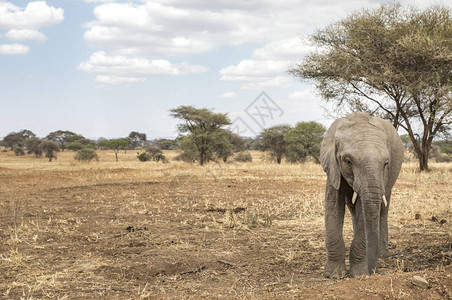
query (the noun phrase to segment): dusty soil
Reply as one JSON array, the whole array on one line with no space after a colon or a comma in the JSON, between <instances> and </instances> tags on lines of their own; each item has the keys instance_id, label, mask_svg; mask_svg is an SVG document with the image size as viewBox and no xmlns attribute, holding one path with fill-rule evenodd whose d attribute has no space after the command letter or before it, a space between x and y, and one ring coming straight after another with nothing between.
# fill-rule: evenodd
<instances>
[{"instance_id":1,"label":"dusty soil","mask_svg":"<svg viewBox=\"0 0 452 300\"><path fill-rule=\"evenodd\" d=\"M418 173L414 164L406 164L394 191L390 217L390 257L380 259L381 274L353 279L347 277L337 280L323 278L324 250L323 204L325 176L320 167L310 163L295 165L285 164L279 165L262 162L225 164L210 164L204 167L174 162L166 164L137 162L135 153L119 154L120 163L114 163L113 153L101 152L100 162L74 163L73 153L61 153L57 161L50 163L43 159L16 157L10 152L0 152L0 299L125 299L200 298L257 299L271 298L332 299L451 299L452 295L452 165L433 165L431 173ZM430 285L425 288L411 284L414 274L427 279ZM352 237L350 218L347 214L344 235L348 247Z\"/></svg>"}]
</instances>

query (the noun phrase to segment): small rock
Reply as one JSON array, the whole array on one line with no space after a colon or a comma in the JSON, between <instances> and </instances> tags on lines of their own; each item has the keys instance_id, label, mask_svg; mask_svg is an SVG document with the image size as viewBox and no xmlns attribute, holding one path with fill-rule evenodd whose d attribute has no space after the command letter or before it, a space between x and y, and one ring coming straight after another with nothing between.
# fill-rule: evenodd
<instances>
[{"instance_id":1,"label":"small rock","mask_svg":"<svg viewBox=\"0 0 452 300\"><path fill-rule=\"evenodd\" d=\"M424 278L420 276L416 275L412 277L412 284L416 286L422 287L423 288L427 288L429 285L428 281Z\"/></svg>"},{"instance_id":2,"label":"small rock","mask_svg":"<svg viewBox=\"0 0 452 300\"><path fill-rule=\"evenodd\" d=\"M418 212L417 214L416 212L415 217L416 220L421 219L421 216Z\"/></svg>"},{"instance_id":3,"label":"small rock","mask_svg":"<svg viewBox=\"0 0 452 300\"><path fill-rule=\"evenodd\" d=\"M439 223L442 225L443 224L447 223L447 220L443 219L441 219Z\"/></svg>"},{"instance_id":4,"label":"small rock","mask_svg":"<svg viewBox=\"0 0 452 300\"><path fill-rule=\"evenodd\" d=\"M432 216L431 220L434 222L438 222L438 219L434 216Z\"/></svg>"}]
</instances>

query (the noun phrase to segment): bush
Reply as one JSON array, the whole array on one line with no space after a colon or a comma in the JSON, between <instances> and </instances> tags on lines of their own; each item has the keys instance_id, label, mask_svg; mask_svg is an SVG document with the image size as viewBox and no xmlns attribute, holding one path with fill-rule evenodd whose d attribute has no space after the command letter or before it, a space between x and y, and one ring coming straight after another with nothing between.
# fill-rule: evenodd
<instances>
[{"instance_id":1,"label":"bush","mask_svg":"<svg viewBox=\"0 0 452 300\"><path fill-rule=\"evenodd\" d=\"M445 162L452 162L452 156L446 155L438 155L440 156L436 157L436 162L440 162L438 163Z\"/></svg>"},{"instance_id":2,"label":"bush","mask_svg":"<svg viewBox=\"0 0 452 300\"><path fill-rule=\"evenodd\" d=\"M196 153L188 151L185 151L175 157L174 158L175 161L181 161L189 163L193 163L197 161L198 157L198 156Z\"/></svg>"},{"instance_id":3,"label":"bush","mask_svg":"<svg viewBox=\"0 0 452 300\"><path fill-rule=\"evenodd\" d=\"M84 145L78 142L72 142L67 144L66 149L74 151L78 151L83 149L84 147Z\"/></svg>"},{"instance_id":4,"label":"bush","mask_svg":"<svg viewBox=\"0 0 452 300\"><path fill-rule=\"evenodd\" d=\"M13 150L16 156L24 156L25 154L24 149L21 147L17 146L13 148Z\"/></svg>"},{"instance_id":5,"label":"bush","mask_svg":"<svg viewBox=\"0 0 452 300\"><path fill-rule=\"evenodd\" d=\"M138 151L137 153L137 157L140 161L145 162L151 160L151 156L146 152L141 153L141 155Z\"/></svg>"},{"instance_id":6,"label":"bush","mask_svg":"<svg viewBox=\"0 0 452 300\"><path fill-rule=\"evenodd\" d=\"M77 151L77 152L74 157L74 159L80 161L89 162L94 159L97 161L98 161L98 156L94 149L90 147L86 147Z\"/></svg>"},{"instance_id":7,"label":"bush","mask_svg":"<svg viewBox=\"0 0 452 300\"><path fill-rule=\"evenodd\" d=\"M55 152L58 151L59 151L59 146L56 142L49 140L48 140L45 139L41 141L39 145L39 150L45 153L45 155L49 160L50 163L55 157L56 160L56 156Z\"/></svg>"},{"instance_id":8,"label":"bush","mask_svg":"<svg viewBox=\"0 0 452 300\"><path fill-rule=\"evenodd\" d=\"M167 163L168 161L161 151L161 149L156 146L152 145L150 145L146 150L146 152L141 153L137 152L137 157L140 161L144 162L152 160L156 162L162 161L163 163Z\"/></svg>"},{"instance_id":9,"label":"bush","mask_svg":"<svg viewBox=\"0 0 452 300\"><path fill-rule=\"evenodd\" d=\"M248 152L241 152L237 154L236 154L234 158L235 161L240 162L252 162L252 157L250 153Z\"/></svg>"}]
</instances>

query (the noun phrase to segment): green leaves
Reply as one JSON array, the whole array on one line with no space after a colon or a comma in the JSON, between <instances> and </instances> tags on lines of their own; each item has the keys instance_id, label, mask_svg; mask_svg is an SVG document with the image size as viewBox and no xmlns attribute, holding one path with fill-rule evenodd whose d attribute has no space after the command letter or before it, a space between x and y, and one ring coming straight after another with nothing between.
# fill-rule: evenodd
<instances>
[{"instance_id":1,"label":"green leaves","mask_svg":"<svg viewBox=\"0 0 452 300\"><path fill-rule=\"evenodd\" d=\"M322 124L312 121L310 122L300 122L285 135L285 139L289 144L289 152L292 152L291 156L295 159L303 161L306 156L310 156L318 163L320 163L319 159L320 155L320 147L326 128Z\"/></svg>"},{"instance_id":2,"label":"green leaves","mask_svg":"<svg viewBox=\"0 0 452 300\"><path fill-rule=\"evenodd\" d=\"M317 32L311 36L312 41L322 50L310 55L296 67L289 70L294 76L304 80L312 80L325 101L333 106L324 107L337 117L356 111L365 111L388 120L396 128L401 127L408 133L420 162L420 170L428 169L428 155L433 139L437 133L447 130L452 123L452 11L446 7L434 6L422 11L396 4L388 4L374 10L365 10L356 13Z\"/></svg>"},{"instance_id":3,"label":"green leaves","mask_svg":"<svg viewBox=\"0 0 452 300\"><path fill-rule=\"evenodd\" d=\"M207 109L198 109L191 106L181 106L170 111L172 117L179 119L183 122L177 126L181 134L188 133L188 135L183 138L180 146L184 153L181 159L194 161L196 156L198 161L201 165L210 160L215 160L218 158L225 160L232 154L232 147L228 139L227 132L221 127L231 124L227 114L215 113Z\"/></svg>"}]
</instances>

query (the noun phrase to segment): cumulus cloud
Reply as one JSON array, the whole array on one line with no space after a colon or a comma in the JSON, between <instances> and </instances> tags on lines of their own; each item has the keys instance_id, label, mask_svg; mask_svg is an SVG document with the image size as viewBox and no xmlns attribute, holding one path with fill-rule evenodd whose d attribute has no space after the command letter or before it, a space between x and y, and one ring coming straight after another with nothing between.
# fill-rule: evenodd
<instances>
[{"instance_id":1,"label":"cumulus cloud","mask_svg":"<svg viewBox=\"0 0 452 300\"><path fill-rule=\"evenodd\" d=\"M197 65L192 65L185 62L181 64L173 64L167 60L161 59L156 59L152 60L141 57L131 57L120 55L109 55L103 51L97 51L86 61L79 64L77 68L79 70L92 73L103 74L96 77L96 81L106 83L118 84L123 83L131 83L144 81L147 75L183 75L193 73L207 72L207 68Z\"/></svg>"},{"instance_id":2,"label":"cumulus cloud","mask_svg":"<svg viewBox=\"0 0 452 300\"><path fill-rule=\"evenodd\" d=\"M315 95L313 91L314 90L309 89L307 90L301 91L297 91L293 92L288 95L288 98L292 100L302 100L311 99L316 96Z\"/></svg>"},{"instance_id":3,"label":"cumulus cloud","mask_svg":"<svg viewBox=\"0 0 452 300\"><path fill-rule=\"evenodd\" d=\"M114 2L117 0L84 0L84 2L89 3L105 3Z\"/></svg>"},{"instance_id":4,"label":"cumulus cloud","mask_svg":"<svg viewBox=\"0 0 452 300\"><path fill-rule=\"evenodd\" d=\"M93 11L94 19L85 24L84 40L95 49L122 56L172 59L172 57L184 57L201 54L225 46L235 46L255 44L264 46L255 50L250 58L225 67L220 72L222 80L244 82L243 88L259 88L267 86L275 86L279 83L281 88L289 84L289 79L283 79L288 66L302 58L304 51L308 51L309 47L301 43L296 33L310 33L319 27L339 19L351 11L365 7L376 7L380 4L373 0L350 0L346 2L328 0L318 1L283 0L279 1L265 0L225 0L211 1L195 0L191 1L181 0L147 0L120 2L114 2L98 0L84 0L90 2L98 2Z\"/></svg>"},{"instance_id":5,"label":"cumulus cloud","mask_svg":"<svg viewBox=\"0 0 452 300\"><path fill-rule=\"evenodd\" d=\"M44 1L35 1L29 2L25 8L20 7L9 2L3 1L0 4L0 30L7 31L2 35L7 39L16 41L19 40L33 40L42 41L46 40L45 35L39 31L40 28L55 25L61 23L64 19L64 13L63 9L50 6ZM12 44L3 45L3 54L10 54L9 52L24 54L29 52L29 47L24 45Z\"/></svg>"},{"instance_id":6,"label":"cumulus cloud","mask_svg":"<svg viewBox=\"0 0 452 300\"><path fill-rule=\"evenodd\" d=\"M359 0L348 1L347 5L330 3L329 1L319 3L315 2L302 3L294 0L289 0L274 2L269 0L237 1L199 1L170 0L150 1L143 1L120 3L119 2L99 4L94 10L95 19L86 24L84 38L90 46L123 54L155 56L174 56L200 54L225 45L235 46L250 43L259 43L290 38L302 30L313 30L326 19L334 19L341 11L345 12L348 7L356 7L366 5ZM322 8L334 7L327 10Z\"/></svg>"},{"instance_id":7,"label":"cumulus cloud","mask_svg":"<svg viewBox=\"0 0 452 300\"><path fill-rule=\"evenodd\" d=\"M232 92L227 92L222 94L217 97L219 98L225 98L223 99L235 98L237 96L236 93L231 91Z\"/></svg>"},{"instance_id":8,"label":"cumulus cloud","mask_svg":"<svg viewBox=\"0 0 452 300\"><path fill-rule=\"evenodd\" d=\"M44 41L46 40L46 36L40 32L36 30L30 29L12 29L5 33L5 37L11 40L33 40Z\"/></svg>"},{"instance_id":9,"label":"cumulus cloud","mask_svg":"<svg viewBox=\"0 0 452 300\"><path fill-rule=\"evenodd\" d=\"M29 51L29 47L25 45L19 44L0 44L0 55L4 54L7 55L23 54L27 54Z\"/></svg>"},{"instance_id":10,"label":"cumulus cloud","mask_svg":"<svg viewBox=\"0 0 452 300\"><path fill-rule=\"evenodd\" d=\"M127 77L117 76L101 75L97 75L95 81L98 82L113 85L117 85L122 84L142 82L145 81L145 77Z\"/></svg>"},{"instance_id":11,"label":"cumulus cloud","mask_svg":"<svg viewBox=\"0 0 452 300\"><path fill-rule=\"evenodd\" d=\"M17 28L18 29L37 29L57 24L63 21L64 17L64 12L62 8L56 8L52 6L48 6L45 1L35 1L27 4L27 5L24 9L9 2L0 2L0 28L5 29Z\"/></svg>"},{"instance_id":12,"label":"cumulus cloud","mask_svg":"<svg viewBox=\"0 0 452 300\"><path fill-rule=\"evenodd\" d=\"M260 48L253 51L251 58L240 61L237 65L233 65L220 69L221 80L228 81L236 81L243 82L242 89L246 89L261 90L267 88L285 88L291 85L291 81L287 74L287 70L298 62L307 54L313 51L318 51L306 38L298 37L293 38L273 41Z\"/></svg>"}]
</instances>

